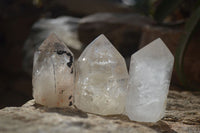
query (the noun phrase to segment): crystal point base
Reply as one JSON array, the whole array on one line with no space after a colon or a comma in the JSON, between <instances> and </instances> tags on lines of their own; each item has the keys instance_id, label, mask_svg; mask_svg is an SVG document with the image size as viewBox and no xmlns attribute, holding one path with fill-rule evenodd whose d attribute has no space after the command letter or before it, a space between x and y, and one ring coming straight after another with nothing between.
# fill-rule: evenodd
<instances>
[{"instance_id":1,"label":"crystal point base","mask_svg":"<svg viewBox=\"0 0 200 133\"><path fill-rule=\"evenodd\" d=\"M139 121L144 122L155 122L161 119L164 115L165 110L168 91L170 83L171 76L174 60L173 56L169 50L165 45L161 39L157 39L151 43L134 54L133 54L131 58L130 71L129 70L130 77L128 85L128 89L126 105L126 113L131 120Z\"/></svg>"},{"instance_id":2,"label":"crystal point base","mask_svg":"<svg viewBox=\"0 0 200 133\"><path fill-rule=\"evenodd\" d=\"M99 37L89 44L83 52L78 60L77 64L76 73L75 98L75 105L80 109L87 112L103 115L117 114L121 114L124 110L125 106L126 87L128 78L128 74L126 66L124 59L104 35L100 35Z\"/></svg>"},{"instance_id":3,"label":"crystal point base","mask_svg":"<svg viewBox=\"0 0 200 133\"><path fill-rule=\"evenodd\" d=\"M73 59L73 55L71 52L64 43L65 42L60 41L55 34L52 34L44 41L34 55L33 76L33 81L32 79L33 87L33 96L36 102L37 103L50 107L66 107L72 105L72 92L74 85Z\"/></svg>"}]
</instances>

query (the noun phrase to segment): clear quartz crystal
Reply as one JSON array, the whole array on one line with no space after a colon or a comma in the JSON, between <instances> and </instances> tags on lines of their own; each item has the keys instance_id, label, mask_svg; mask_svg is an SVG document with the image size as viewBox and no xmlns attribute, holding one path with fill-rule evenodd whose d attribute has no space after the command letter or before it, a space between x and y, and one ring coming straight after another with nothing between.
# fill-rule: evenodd
<instances>
[{"instance_id":1,"label":"clear quartz crystal","mask_svg":"<svg viewBox=\"0 0 200 133\"><path fill-rule=\"evenodd\" d=\"M164 115L166 104L167 96L169 88L170 82L174 61L174 57L161 39L156 39L148 45L137 52L131 56L130 70L129 72L130 78L128 84L128 91L126 105L126 113L131 120L143 122L155 122L161 119Z\"/></svg>"},{"instance_id":2,"label":"clear quartz crystal","mask_svg":"<svg viewBox=\"0 0 200 133\"><path fill-rule=\"evenodd\" d=\"M58 38L55 34L51 34L41 45L35 53L34 55L33 72L33 77L32 81L33 87L33 96L36 102L37 103L50 107L66 107L72 105L72 96L74 85L73 59L73 55L71 51L69 50L64 42L58 39Z\"/></svg>"},{"instance_id":3,"label":"clear quartz crystal","mask_svg":"<svg viewBox=\"0 0 200 133\"><path fill-rule=\"evenodd\" d=\"M109 41L104 35L101 35L94 40L94 41L90 43L78 59L76 69L75 97L75 105L80 109L87 112L103 115L118 114L124 113L125 105L125 100L127 88L128 74L124 58L120 54L113 46Z\"/></svg>"}]
</instances>

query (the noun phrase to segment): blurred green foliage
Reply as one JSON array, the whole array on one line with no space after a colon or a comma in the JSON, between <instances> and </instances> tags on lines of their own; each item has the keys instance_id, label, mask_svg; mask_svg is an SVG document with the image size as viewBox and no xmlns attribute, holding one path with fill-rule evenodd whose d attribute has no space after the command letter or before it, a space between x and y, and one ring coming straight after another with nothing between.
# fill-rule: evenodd
<instances>
[{"instance_id":1,"label":"blurred green foliage","mask_svg":"<svg viewBox=\"0 0 200 133\"><path fill-rule=\"evenodd\" d=\"M179 45L176 51L175 59L176 59L175 63L175 67L177 75L181 83L185 88L185 89L189 88L190 90L192 89L196 90L196 87L188 81L184 73L183 66L184 56L188 46L190 40L193 32L194 32L196 27L198 26L200 18L200 6L192 13L191 17L188 20L185 25L184 32L181 37L180 40Z\"/></svg>"},{"instance_id":2,"label":"blurred green foliage","mask_svg":"<svg viewBox=\"0 0 200 133\"><path fill-rule=\"evenodd\" d=\"M178 78L182 86L186 89L192 90L196 90L196 88L186 77L184 73L183 65L184 57L186 51L190 40L193 33L194 33L195 27L197 27L198 24L200 19L200 2L196 0L197 1L193 0L194 5L189 5L192 6L190 13L190 17L186 19L184 31L181 37L180 38L179 44L176 50L175 59L175 70ZM164 19L176 10L182 5L186 5L187 3L187 1L181 0L162 0L158 6L154 14L154 19L158 21L159 22L163 22Z\"/></svg>"},{"instance_id":3,"label":"blurred green foliage","mask_svg":"<svg viewBox=\"0 0 200 133\"><path fill-rule=\"evenodd\" d=\"M171 13L175 10L176 10L178 6L182 3L183 0L162 0L158 7L156 9L154 15L154 19L159 22L161 22Z\"/></svg>"},{"instance_id":4,"label":"blurred green foliage","mask_svg":"<svg viewBox=\"0 0 200 133\"><path fill-rule=\"evenodd\" d=\"M150 14L152 5L151 6L151 1L149 0L134 0L135 5L134 3L134 9L138 12L143 13L143 14L148 16Z\"/></svg>"}]
</instances>

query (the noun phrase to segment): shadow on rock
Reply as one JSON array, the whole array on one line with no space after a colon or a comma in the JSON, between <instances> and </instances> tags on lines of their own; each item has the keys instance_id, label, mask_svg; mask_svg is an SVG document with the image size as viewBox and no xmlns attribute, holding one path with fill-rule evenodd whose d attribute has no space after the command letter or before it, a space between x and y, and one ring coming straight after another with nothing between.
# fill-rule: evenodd
<instances>
[{"instance_id":1,"label":"shadow on rock","mask_svg":"<svg viewBox=\"0 0 200 133\"><path fill-rule=\"evenodd\" d=\"M140 122L138 123L144 126L148 126L147 127L151 128L159 133L178 133L169 127L171 126L169 126L165 121L164 123L161 119L161 121L159 121L155 123L144 123Z\"/></svg>"},{"instance_id":2,"label":"shadow on rock","mask_svg":"<svg viewBox=\"0 0 200 133\"><path fill-rule=\"evenodd\" d=\"M119 120L127 122L131 122L131 121L126 115L122 115L118 114L120 115L110 115L104 116L98 115L101 117L102 117L106 119L115 120Z\"/></svg>"},{"instance_id":3,"label":"shadow on rock","mask_svg":"<svg viewBox=\"0 0 200 133\"><path fill-rule=\"evenodd\" d=\"M50 108L40 105L36 103L33 105L36 109L44 110L45 112L58 113L62 115L73 116L77 116L83 118L88 118L88 117L87 113L83 112L82 111L77 109L73 107L63 108Z\"/></svg>"},{"instance_id":4,"label":"shadow on rock","mask_svg":"<svg viewBox=\"0 0 200 133\"><path fill-rule=\"evenodd\" d=\"M135 123L136 123L142 126L144 126L152 129L159 133L177 133L177 132L170 128L170 127L166 122L162 121L162 120L155 123L145 122L139 122L131 121L127 116L123 115L111 115L107 116L100 116L106 119L115 120L120 120L126 122L130 123L128 124ZM120 121L116 121L116 123L120 124L121 123Z\"/></svg>"}]
</instances>

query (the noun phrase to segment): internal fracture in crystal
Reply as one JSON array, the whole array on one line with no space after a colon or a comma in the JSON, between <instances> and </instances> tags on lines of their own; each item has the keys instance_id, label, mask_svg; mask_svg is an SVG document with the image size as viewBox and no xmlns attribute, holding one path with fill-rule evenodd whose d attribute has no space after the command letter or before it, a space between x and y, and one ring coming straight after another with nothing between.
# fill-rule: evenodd
<instances>
[{"instance_id":1,"label":"internal fracture in crystal","mask_svg":"<svg viewBox=\"0 0 200 133\"><path fill-rule=\"evenodd\" d=\"M103 115L118 114L123 113L125 106L125 99L127 88L128 73L127 70L124 58L120 54L114 47L110 42L104 35L100 35L100 36L96 38L93 42L91 42L83 52L78 60L76 65L75 96L75 105L80 109L87 112Z\"/></svg>"},{"instance_id":2,"label":"internal fracture in crystal","mask_svg":"<svg viewBox=\"0 0 200 133\"><path fill-rule=\"evenodd\" d=\"M70 51L64 42L59 39L58 38L55 34L51 34L40 46L34 55L33 72L33 77L32 81L33 87L33 96L36 102L37 103L50 107L64 107L71 106L72 104L72 97L74 85L74 81L73 62L74 61L72 52Z\"/></svg>"},{"instance_id":3,"label":"internal fracture in crystal","mask_svg":"<svg viewBox=\"0 0 200 133\"><path fill-rule=\"evenodd\" d=\"M174 57L161 39L157 39L131 56L130 70L129 72L130 78L128 84L128 90L126 104L126 113L131 120L139 121L144 122L155 122L161 119L164 115L167 100L167 96L169 88L171 77L174 61Z\"/></svg>"}]
</instances>

